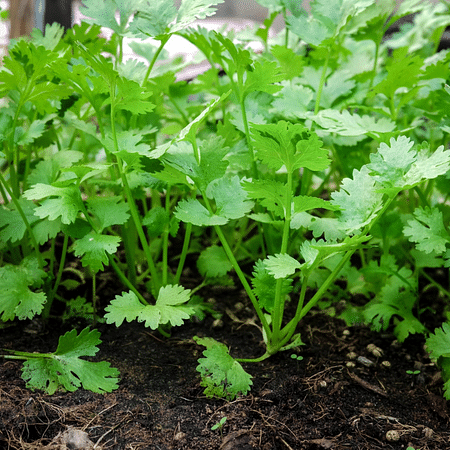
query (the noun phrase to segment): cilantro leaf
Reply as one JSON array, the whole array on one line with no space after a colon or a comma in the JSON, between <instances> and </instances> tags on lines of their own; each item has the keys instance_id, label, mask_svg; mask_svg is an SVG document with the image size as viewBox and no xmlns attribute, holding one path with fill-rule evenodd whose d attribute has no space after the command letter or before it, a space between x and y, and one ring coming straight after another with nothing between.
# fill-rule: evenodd
<instances>
[{"instance_id":1,"label":"cilantro leaf","mask_svg":"<svg viewBox=\"0 0 450 450\"><path fill-rule=\"evenodd\" d=\"M110 367L110 363L104 361L100 362L91 362L80 358L84 356L94 356L98 351L97 345L101 343L99 331L84 328L78 336L75 329L68 332L59 338L58 347L54 353L46 354L30 354L22 369L22 377L27 383L27 387L33 389L40 389L51 395L58 390L75 391L80 387L98 393L111 392L118 387L118 377L119 373L117 369Z\"/></svg>"},{"instance_id":2,"label":"cilantro leaf","mask_svg":"<svg viewBox=\"0 0 450 450\"><path fill-rule=\"evenodd\" d=\"M432 333L426 340L426 346L431 358L435 361L442 357L450 358L450 323L444 322L441 328L436 328L433 335Z\"/></svg>"},{"instance_id":3,"label":"cilantro leaf","mask_svg":"<svg viewBox=\"0 0 450 450\"><path fill-rule=\"evenodd\" d=\"M356 113L352 114L345 110L341 112L333 109L321 110L317 115L309 117L313 120L328 133L335 133L342 136L359 136L368 134L378 138L383 133L391 133L396 127L395 123L390 120L385 118L381 118L377 121L373 117L366 115L360 116Z\"/></svg>"},{"instance_id":4,"label":"cilantro leaf","mask_svg":"<svg viewBox=\"0 0 450 450\"><path fill-rule=\"evenodd\" d=\"M252 92L257 91L265 92L270 94L277 93L283 86L274 84L284 80L284 75L275 61L263 60L259 60L254 63L254 66L251 71L247 72L247 76L244 85L243 95L246 96Z\"/></svg>"},{"instance_id":5,"label":"cilantro leaf","mask_svg":"<svg viewBox=\"0 0 450 450\"><path fill-rule=\"evenodd\" d=\"M233 178L224 177L212 181L209 185L206 192L209 197L214 199L216 204L216 215L229 219L239 219L249 212L250 212L253 206L253 202L248 200L246 192L243 189L238 176L231 177Z\"/></svg>"},{"instance_id":6,"label":"cilantro leaf","mask_svg":"<svg viewBox=\"0 0 450 450\"><path fill-rule=\"evenodd\" d=\"M182 0L178 12L174 7L173 2L165 0L151 0L139 6L138 11L130 25L130 30L135 36L142 37L154 37L161 40L163 35L170 35L185 28L197 19L204 19L209 16L213 15L216 11L212 7L223 2L223 0Z\"/></svg>"},{"instance_id":7,"label":"cilantro leaf","mask_svg":"<svg viewBox=\"0 0 450 450\"><path fill-rule=\"evenodd\" d=\"M0 216L0 241L5 243L9 241L13 243L22 239L27 231L25 224L19 212L16 208L14 204L10 204L8 210L4 207L0 208L1 213ZM20 198L18 201L21 208L26 217L29 224L32 225L39 220L37 216L35 216L35 209L34 204L30 201Z\"/></svg>"},{"instance_id":8,"label":"cilantro leaf","mask_svg":"<svg viewBox=\"0 0 450 450\"><path fill-rule=\"evenodd\" d=\"M382 185L385 192L399 192L400 190L413 187L425 180L434 178L447 172L450 168L450 150L444 150L444 146L440 146L435 152L431 152L425 144L420 151L412 146L415 144L408 138L400 135L397 139L393 138L390 139L390 145L381 143L377 152L370 155L370 162L367 166L370 171L372 176Z\"/></svg>"},{"instance_id":9,"label":"cilantro leaf","mask_svg":"<svg viewBox=\"0 0 450 450\"><path fill-rule=\"evenodd\" d=\"M31 319L37 314L40 314L46 302L46 296L44 292L35 292L30 289L39 287L42 283L46 273L39 268L39 264L36 258L32 257L26 257L18 266L10 264L6 264L0 268L0 308L1 320L5 321L12 320L16 317L20 320Z\"/></svg>"},{"instance_id":10,"label":"cilantro leaf","mask_svg":"<svg viewBox=\"0 0 450 450\"><path fill-rule=\"evenodd\" d=\"M126 223L130 217L129 212L129 206L125 203L121 197L113 196L115 197L92 197L87 200L88 206L88 211L95 215L100 232L104 230L104 229L113 225L121 225Z\"/></svg>"},{"instance_id":11,"label":"cilantro leaf","mask_svg":"<svg viewBox=\"0 0 450 450\"><path fill-rule=\"evenodd\" d=\"M329 166L328 151L322 147L322 143L314 132L312 132L300 124L294 124L284 121L280 121L276 124L263 124L265 125L252 124L251 130L257 155L267 166L278 171L284 164L288 172L292 172L297 169L304 167L314 171L323 170Z\"/></svg>"},{"instance_id":12,"label":"cilantro leaf","mask_svg":"<svg viewBox=\"0 0 450 450\"><path fill-rule=\"evenodd\" d=\"M182 199L177 205L174 214L176 218L183 222L192 224L198 226L204 226L223 225L227 223L229 219L212 213L196 199Z\"/></svg>"},{"instance_id":13,"label":"cilantro leaf","mask_svg":"<svg viewBox=\"0 0 450 450\"><path fill-rule=\"evenodd\" d=\"M310 104L313 99L314 95L313 91L307 87L294 85L295 86L285 85L272 102L272 111L288 119L292 119L305 118L310 109Z\"/></svg>"},{"instance_id":14,"label":"cilantro leaf","mask_svg":"<svg viewBox=\"0 0 450 450\"><path fill-rule=\"evenodd\" d=\"M370 174L367 166L363 166L359 172L356 168L353 172L353 179L346 178L342 182L340 191L336 191L331 194L332 199L330 204L341 207L339 219L347 233L353 233L358 230L371 223L377 216L378 211L382 208L382 199L383 195L378 189L375 179Z\"/></svg>"},{"instance_id":15,"label":"cilantro leaf","mask_svg":"<svg viewBox=\"0 0 450 450\"><path fill-rule=\"evenodd\" d=\"M60 217L63 224L68 224L74 222L78 214L84 207L82 202L81 195L79 188L75 186L59 187L38 183L31 188L24 192L23 196L29 200L45 199L41 203L36 209L36 215L42 218L48 217L51 220L55 220ZM58 197L56 198L46 198L48 197Z\"/></svg>"},{"instance_id":16,"label":"cilantro leaf","mask_svg":"<svg viewBox=\"0 0 450 450\"><path fill-rule=\"evenodd\" d=\"M269 255L266 260L263 261L268 273L276 279L285 278L295 273L295 271L301 267L301 264L294 258L287 254L278 254L276 255Z\"/></svg>"},{"instance_id":17,"label":"cilantro leaf","mask_svg":"<svg viewBox=\"0 0 450 450\"><path fill-rule=\"evenodd\" d=\"M252 376L245 372L240 363L229 355L227 347L211 338L200 338L195 335L194 339L198 344L207 347L203 352L204 358L200 358L197 370L202 376L201 386L205 387L204 394L209 398L215 397L229 400L233 400L239 395L244 395L249 391L252 384Z\"/></svg>"},{"instance_id":18,"label":"cilantro leaf","mask_svg":"<svg viewBox=\"0 0 450 450\"><path fill-rule=\"evenodd\" d=\"M450 237L444 225L442 212L437 209L437 207L431 208L426 207L425 209L421 208L418 208L413 212L414 218L409 220L403 231L405 236L409 237L409 242L415 242L418 250L427 253L435 252L439 254L444 253L446 249L446 245L450 242Z\"/></svg>"},{"instance_id":19,"label":"cilantro leaf","mask_svg":"<svg viewBox=\"0 0 450 450\"><path fill-rule=\"evenodd\" d=\"M266 261L258 260L254 266L252 282L253 289L258 299L259 304L267 311L271 313L273 309L274 301L276 294L276 281L273 275L270 274L266 265ZM292 279L286 278L282 282L282 297L286 296L292 289Z\"/></svg>"},{"instance_id":20,"label":"cilantro leaf","mask_svg":"<svg viewBox=\"0 0 450 450\"><path fill-rule=\"evenodd\" d=\"M117 295L105 309L107 313L105 316L107 324L115 323L119 327L125 319L129 322L136 319L140 322L145 322L145 326L156 330L160 325L169 324L173 326L180 326L195 313L195 309L185 304L189 301L190 291L178 285L167 285L160 288L155 305L143 305L132 291L121 295Z\"/></svg>"},{"instance_id":21,"label":"cilantro leaf","mask_svg":"<svg viewBox=\"0 0 450 450\"><path fill-rule=\"evenodd\" d=\"M76 257L82 256L81 260L83 267L89 266L94 272L102 271L105 265L109 264L108 254L111 255L116 252L121 240L119 236L114 236L99 234L95 232L92 232L87 234L82 238L75 241L72 247Z\"/></svg>"},{"instance_id":22,"label":"cilantro leaf","mask_svg":"<svg viewBox=\"0 0 450 450\"><path fill-rule=\"evenodd\" d=\"M233 268L223 248L215 245L213 245L205 249L201 252L197 261L197 267L201 275L207 278L212 278L224 276L228 272Z\"/></svg>"},{"instance_id":23,"label":"cilantro leaf","mask_svg":"<svg viewBox=\"0 0 450 450\"><path fill-rule=\"evenodd\" d=\"M128 21L130 17L140 5L143 1L139 0L84 0L83 4L80 8L80 13L88 18L83 19L88 23L100 25L101 26L112 30L119 35L124 35L126 31ZM119 21L117 21L116 14L117 9L119 12Z\"/></svg>"}]
</instances>

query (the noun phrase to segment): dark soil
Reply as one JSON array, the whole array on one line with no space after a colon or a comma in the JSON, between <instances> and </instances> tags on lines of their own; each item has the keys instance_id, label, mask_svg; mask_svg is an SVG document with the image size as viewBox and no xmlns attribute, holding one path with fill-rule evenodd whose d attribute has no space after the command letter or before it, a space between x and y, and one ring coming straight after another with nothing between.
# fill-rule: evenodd
<instances>
[{"instance_id":1,"label":"dark soil","mask_svg":"<svg viewBox=\"0 0 450 450\"><path fill-rule=\"evenodd\" d=\"M422 450L450 448L449 416L446 402L442 396L442 381L437 367L431 363L424 349L424 337L412 336L400 346L391 335L372 332L365 327L346 327L344 322L321 313L311 315L302 322L301 331L305 345L302 350L303 361L291 359L292 351L281 353L263 362L244 366L253 376L254 384L250 394L231 402L205 398L196 370L197 360L203 350L191 338L196 335L214 337L229 346L232 356L255 357L263 353L260 331L253 323L250 308L235 308L244 300L233 290L216 308L224 310L221 322L209 317L200 323L192 322L173 330L172 337L167 339L137 323L125 324L120 327L99 325L103 340L98 357L109 362L121 372L120 388L113 393L102 395L81 390L73 393L57 393L52 396L27 390L21 376L21 362L0 361L0 448L25 449L70 449L70 444L62 444L61 435L66 430L83 430L96 449L200 449L243 450L250 449L279 450L347 449L364 450L413 448ZM67 330L57 325L45 332L36 333L30 325L21 323L0 331L0 348L43 352L55 350L59 335ZM383 352L376 358L366 347L373 343ZM354 367L348 367L350 351L366 359L353 359ZM224 416L226 421L221 430L210 430ZM407 374L417 369L421 373Z\"/></svg>"}]
</instances>

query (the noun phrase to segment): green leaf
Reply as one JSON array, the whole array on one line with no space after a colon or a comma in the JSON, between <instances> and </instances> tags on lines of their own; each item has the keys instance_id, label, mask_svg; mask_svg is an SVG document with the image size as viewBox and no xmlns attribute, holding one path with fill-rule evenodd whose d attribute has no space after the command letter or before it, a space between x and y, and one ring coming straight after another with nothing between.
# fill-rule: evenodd
<instances>
[{"instance_id":1,"label":"green leaf","mask_svg":"<svg viewBox=\"0 0 450 450\"><path fill-rule=\"evenodd\" d=\"M285 85L272 102L272 111L288 119L295 119L308 117L310 109L310 104L314 97L314 92L310 89L304 86L290 85Z\"/></svg>"},{"instance_id":2,"label":"green leaf","mask_svg":"<svg viewBox=\"0 0 450 450\"><path fill-rule=\"evenodd\" d=\"M211 278L220 277L225 275L233 268L223 248L215 245L213 245L205 249L201 252L197 261L197 267L201 275L206 278Z\"/></svg>"},{"instance_id":3,"label":"green leaf","mask_svg":"<svg viewBox=\"0 0 450 450\"><path fill-rule=\"evenodd\" d=\"M36 209L36 215L42 218L48 217L51 220L55 220L61 217L62 224L68 224L74 222L79 212L84 209L79 188L75 186L59 187L39 183L26 191L23 195L27 200L36 200L45 198ZM58 197L56 198L46 198L48 197Z\"/></svg>"},{"instance_id":4,"label":"green leaf","mask_svg":"<svg viewBox=\"0 0 450 450\"><path fill-rule=\"evenodd\" d=\"M12 209L0 208L0 241L4 243L9 241L13 243L22 239L27 231L25 224L20 214L13 203L7 206ZM35 209L34 204L30 201L20 198L18 201L21 208L29 224L32 225L39 220L37 216L35 216Z\"/></svg>"},{"instance_id":5,"label":"green leaf","mask_svg":"<svg viewBox=\"0 0 450 450\"><path fill-rule=\"evenodd\" d=\"M177 205L174 214L176 218L183 222L192 224L198 226L204 226L223 225L228 222L228 218L222 217L209 212L198 200L190 198L181 200Z\"/></svg>"},{"instance_id":6,"label":"green leaf","mask_svg":"<svg viewBox=\"0 0 450 450\"><path fill-rule=\"evenodd\" d=\"M268 124L262 125L252 124L251 130L257 155L262 161L272 169L279 170L284 164L288 172L292 172L297 169L304 167L314 171L323 170L329 166L328 151L322 147L322 143L314 132L310 131L301 124L294 124L284 121L280 121L276 124Z\"/></svg>"},{"instance_id":7,"label":"green leaf","mask_svg":"<svg viewBox=\"0 0 450 450\"><path fill-rule=\"evenodd\" d=\"M263 60L259 60L254 63L254 67L249 71L247 72L247 76L245 81L243 95L246 96L252 92L257 91L265 92L271 94L273 94L281 90L282 86L274 84L279 82L285 79L285 77L277 63L275 61Z\"/></svg>"},{"instance_id":8,"label":"green leaf","mask_svg":"<svg viewBox=\"0 0 450 450\"><path fill-rule=\"evenodd\" d=\"M2 321L12 320L16 317L20 320L31 319L37 314L41 312L46 302L46 296L44 292L34 292L29 288L37 288L41 285L46 273L39 268L39 264L36 258L32 257L28 257L23 259L20 265L5 264L0 270L0 312Z\"/></svg>"},{"instance_id":9,"label":"green leaf","mask_svg":"<svg viewBox=\"0 0 450 450\"><path fill-rule=\"evenodd\" d=\"M253 206L253 202L248 200L247 194L242 187L238 176L230 178L225 177L215 180L210 183L206 192L209 197L214 199L216 204L216 215L229 219L239 219L249 212L250 212Z\"/></svg>"},{"instance_id":10,"label":"green leaf","mask_svg":"<svg viewBox=\"0 0 450 450\"><path fill-rule=\"evenodd\" d=\"M102 271L104 270L104 266L109 264L108 254L110 255L114 254L119 246L121 239L120 237L100 234L92 232L87 234L82 238L75 241L72 248L76 257L82 256L81 260L83 267L89 266L94 272Z\"/></svg>"},{"instance_id":11,"label":"green leaf","mask_svg":"<svg viewBox=\"0 0 450 450\"><path fill-rule=\"evenodd\" d=\"M254 180L251 182L244 182L243 187L252 199L261 199L259 203L277 216L283 218L284 218L286 213L285 209L286 201L286 186L284 183L268 179L269 180Z\"/></svg>"},{"instance_id":12,"label":"green leaf","mask_svg":"<svg viewBox=\"0 0 450 450\"><path fill-rule=\"evenodd\" d=\"M294 274L302 265L295 259L287 254L278 254L276 255L269 255L265 261L264 259L264 264L269 274L273 276L276 279L285 278L289 276Z\"/></svg>"},{"instance_id":13,"label":"green leaf","mask_svg":"<svg viewBox=\"0 0 450 450\"><path fill-rule=\"evenodd\" d=\"M369 134L379 138L380 134L392 132L396 127L395 123L388 119L382 118L377 121L373 117L366 115L360 116L356 113L352 114L345 110L341 112L337 110L330 109L320 111L317 115L309 117L315 122L324 129L327 133L335 133L342 136L360 136Z\"/></svg>"},{"instance_id":14,"label":"green leaf","mask_svg":"<svg viewBox=\"0 0 450 450\"><path fill-rule=\"evenodd\" d=\"M300 76L306 61L304 57L296 53L291 49L287 47L279 45L275 45L270 48L271 53L278 61L284 73L284 79L291 80L296 77Z\"/></svg>"},{"instance_id":15,"label":"green leaf","mask_svg":"<svg viewBox=\"0 0 450 450\"><path fill-rule=\"evenodd\" d=\"M147 230L150 237L157 237L161 235L170 221L170 217L168 212L163 207L157 206L159 207L154 207L148 211L142 221L142 224L147 227Z\"/></svg>"},{"instance_id":16,"label":"green leaf","mask_svg":"<svg viewBox=\"0 0 450 450\"><path fill-rule=\"evenodd\" d=\"M442 255L446 250L446 246L450 241L450 237L444 225L442 212L436 207L431 208L428 207L424 208L416 208L413 214L414 218L409 220L403 231L404 235L408 237L410 242L416 243L417 250L427 253L435 252Z\"/></svg>"},{"instance_id":17,"label":"green leaf","mask_svg":"<svg viewBox=\"0 0 450 450\"><path fill-rule=\"evenodd\" d=\"M423 61L421 57L413 53L409 54L409 50L405 47L395 51L393 55L389 60L390 63L387 67L387 75L379 84L375 85L371 92L370 91L369 96L374 96L377 94L383 94L389 99L393 98L396 91L401 87L411 89L417 84Z\"/></svg>"},{"instance_id":18,"label":"green leaf","mask_svg":"<svg viewBox=\"0 0 450 450\"><path fill-rule=\"evenodd\" d=\"M204 19L214 14L215 12L214 6L223 2L223 0L182 0L178 12L175 8L172 1L162 0L154 0L146 2L138 8L138 12L135 16L129 28L136 36L143 37L149 36L161 39L163 35L169 35L185 28L197 19Z\"/></svg>"},{"instance_id":19,"label":"green leaf","mask_svg":"<svg viewBox=\"0 0 450 450\"><path fill-rule=\"evenodd\" d=\"M125 110L137 115L151 112L154 108L156 106L147 99L152 93L145 88L141 87L140 84L135 81L122 77L117 77L115 84L116 88L115 97L115 104L116 110ZM105 100L104 105L111 104L111 98L109 97Z\"/></svg>"},{"instance_id":20,"label":"green leaf","mask_svg":"<svg viewBox=\"0 0 450 450\"><path fill-rule=\"evenodd\" d=\"M354 233L372 222L377 216L378 211L382 208L382 200L383 194L379 192L375 179L370 174L367 166L363 166L359 172L356 168L353 172L353 179L345 178L342 182L340 191L336 191L331 194L332 199L331 204L340 207L341 211L339 215L339 220L345 230L348 234Z\"/></svg>"},{"instance_id":21,"label":"green leaf","mask_svg":"<svg viewBox=\"0 0 450 450\"><path fill-rule=\"evenodd\" d=\"M426 346L431 358L435 361L442 357L446 358L450 357L450 323L444 322L441 328L435 328L434 334L430 334L426 341Z\"/></svg>"},{"instance_id":22,"label":"green leaf","mask_svg":"<svg viewBox=\"0 0 450 450\"><path fill-rule=\"evenodd\" d=\"M190 291L178 285L166 285L161 288L155 305L143 305L132 291L121 295L117 295L105 309L106 313L105 317L108 324L114 323L119 327L125 319L129 322L136 319L140 322L145 322L145 326L155 330L161 325L169 324L172 326L180 326L195 313L195 309L185 304L189 301L190 295Z\"/></svg>"},{"instance_id":23,"label":"green leaf","mask_svg":"<svg viewBox=\"0 0 450 450\"><path fill-rule=\"evenodd\" d=\"M276 280L269 272L266 266L266 261L258 260L255 264L252 276L253 274L252 283L253 289L258 299L260 306L270 313L273 311L274 301L276 294ZM292 279L283 279L281 289L283 298L292 291Z\"/></svg>"},{"instance_id":24,"label":"green leaf","mask_svg":"<svg viewBox=\"0 0 450 450\"><path fill-rule=\"evenodd\" d=\"M364 311L364 316L366 321L371 324L372 328L377 331L386 330L394 316L398 322L394 328L394 334L401 343L411 334L424 333L426 329L418 319L414 316L413 312L416 302L416 281L412 275L412 271L402 266L394 275L390 276L384 284L378 296L367 305Z\"/></svg>"},{"instance_id":25,"label":"green leaf","mask_svg":"<svg viewBox=\"0 0 450 450\"><path fill-rule=\"evenodd\" d=\"M447 172L450 168L450 150L444 150L444 146L440 146L435 152L431 152L425 144L421 150L413 147L414 143L410 139L404 136L400 136L396 139L390 138L390 145L381 143L376 153L370 155L370 162L367 166L373 178L382 185L384 191L393 193L413 187L427 179L432 179Z\"/></svg>"},{"instance_id":26,"label":"green leaf","mask_svg":"<svg viewBox=\"0 0 450 450\"><path fill-rule=\"evenodd\" d=\"M22 377L27 383L27 387L33 389L40 389L51 395L58 390L75 391L80 387L98 393L110 392L118 388L118 378L119 372L107 362L91 362L80 358L84 356L94 356L98 351L97 345L101 343L99 331L86 328L78 334L74 329L60 337L57 349L54 353L46 354L36 354L26 360L22 372Z\"/></svg>"},{"instance_id":27,"label":"green leaf","mask_svg":"<svg viewBox=\"0 0 450 450\"><path fill-rule=\"evenodd\" d=\"M239 395L245 395L250 390L252 383L252 376L245 372L241 365L229 355L227 347L211 338L200 338L195 335L194 339L198 344L207 347L203 352L204 358L200 358L197 370L202 376L201 386L205 387L204 394L209 398L215 397L229 400L233 400Z\"/></svg>"},{"instance_id":28,"label":"green leaf","mask_svg":"<svg viewBox=\"0 0 450 450\"><path fill-rule=\"evenodd\" d=\"M14 138L14 142L18 145L27 145L32 143L38 138L42 136L46 129L47 123L53 119L57 114L51 114L42 119L37 119L32 122L27 129L20 127L16 127L15 132Z\"/></svg>"},{"instance_id":29,"label":"green leaf","mask_svg":"<svg viewBox=\"0 0 450 450\"><path fill-rule=\"evenodd\" d=\"M104 230L104 229L113 225L121 225L126 223L130 217L129 212L129 206L125 203L121 197L114 196L112 197L92 197L87 200L88 206L88 211L95 215L96 220L99 227L100 232Z\"/></svg>"},{"instance_id":30,"label":"green leaf","mask_svg":"<svg viewBox=\"0 0 450 450\"><path fill-rule=\"evenodd\" d=\"M124 35L126 31L128 21L131 16L139 7L144 2L141 0L84 0L83 4L80 8L80 13L87 17L84 21L102 26L112 30L119 35ZM119 10L119 17L116 19L116 11Z\"/></svg>"}]
</instances>

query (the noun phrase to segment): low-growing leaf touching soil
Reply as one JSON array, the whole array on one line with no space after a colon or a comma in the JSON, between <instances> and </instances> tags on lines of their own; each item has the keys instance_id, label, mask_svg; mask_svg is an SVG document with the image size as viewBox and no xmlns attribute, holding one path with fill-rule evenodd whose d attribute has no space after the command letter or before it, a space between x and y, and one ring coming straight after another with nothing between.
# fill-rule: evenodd
<instances>
[{"instance_id":1,"label":"low-growing leaf touching soil","mask_svg":"<svg viewBox=\"0 0 450 450\"><path fill-rule=\"evenodd\" d=\"M29 392L20 376L21 361L0 361L0 448L33 450L59 448L63 431L83 430L97 449L129 449L244 450L248 449L313 450L327 449L346 450L406 449L439 450L447 448L450 437L447 404L442 396L442 384L437 366L433 365L424 349L424 337L411 336L399 345L390 333L374 333L364 326L346 327L344 322L322 313L307 315L301 326L302 340L307 344L296 351L282 352L258 364L243 364L254 379L251 393L232 402L205 398L196 367L204 348L193 341L192 336L208 336L225 343L233 356L237 351L247 357L258 357L263 351L260 332L254 325L250 305L243 294L235 289L211 289L210 296L219 300L215 308L224 314L220 322L209 316L201 323L189 322L174 329L171 338L166 339L137 322L127 323L118 328L113 325L101 324L102 342L98 356L120 370L120 388L112 393L102 395L82 390L48 396L39 391ZM0 346L33 351L53 351L58 338L65 330L54 324L44 333L37 333L31 321L0 330ZM439 310L438 297L429 290L427 303ZM221 430L211 430L223 417L227 417ZM302 360L291 358L293 354L303 356Z\"/></svg>"}]
</instances>

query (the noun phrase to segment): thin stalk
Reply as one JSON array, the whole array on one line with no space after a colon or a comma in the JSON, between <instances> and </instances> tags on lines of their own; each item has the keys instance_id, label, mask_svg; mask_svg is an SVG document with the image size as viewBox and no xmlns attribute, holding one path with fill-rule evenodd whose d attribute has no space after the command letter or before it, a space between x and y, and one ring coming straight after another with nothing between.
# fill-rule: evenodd
<instances>
[{"instance_id":1,"label":"thin stalk","mask_svg":"<svg viewBox=\"0 0 450 450\"><path fill-rule=\"evenodd\" d=\"M168 282L168 257L169 235L169 230L170 224L166 224L163 232L162 257L163 270L162 279L162 284L165 286ZM170 194L170 185L168 185L166 190L165 209L168 215L170 211L170 200L169 202Z\"/></svg>"},{"instance_id":2,"label":"thin stalk","mask_svg":"<svg viewBox=\"0 0 450 450\"><path fill-rule=\"evenodd\" d=\"M124 190L124 194L130 210L131 215L135 225L137 233L144 251L150 271L156 292L158 291L161 285L154 261L143 229L138 210L131 191L123 166L121 158L116 155L119 150L115 125L115 82L111 87L111 128L116 156L117 166L122 182Z\"/></svg>"},{"instance_id":3,"label":"thin stalk","mask_svg":"<svg viewBox=\"0 0 450 450\"><path fill-rule=\"evenodd\" d=\"M69 236L66 234L64 234L63 244L61 258L60 258L58 270L55 282L51 291L47 297L47 301L42 312L42 316L45 320L49 317L49 313L58 288L60 284L63 272L65 265L65 261L67 254L68 246L68 242Z\"/></svg>"},{"instance_id":4,"label":"thin stalk","mask_svg":"<svg viewBox=\"0 0 450 450\"><path fill-rule=\"evenodd\" d=\"M96 273L94 273L92 277L92 296L93 312L93 316L94 326L95 326L97 319L97 312L96 303L97 298L96 291Z\"/></svg>"},{"instance_id":5,"label":"thin stalk","mask_svg":"<svg viewBox=\"0 0 450 450\"><path fill-rule=\"evenodd\" d=\"M275 343L278 340L282 322L284 309L284 298L282 298L283 277L276 280L275 292L274 307L272 315L272 326L273 334L272 338ZM291 171L288 171L287 177L286 190L285 218L283 230L281 249L280 254L286 254L289 240L291 218L292 186L293 179Z\"/></svg>"},{"instance_id":6,"label":"thin stalk","mask_svg":"<svg viewBox=\"0 0 450 450\"><path fill-rule=\"evenodd\" d=\"M0 172L0 182L3 186L14 205L20 216L26 228L29 235L30 240L34 248L35 252L40 268L43 269L44 265L44 261L40 252L39 246L34 235L34 233L20 204L18 200L14 194L9 188L6 183L6 181Z\"/></svg>"},{"instance_id":7,"label":"thin stalk","mask_svg":"<svg viewBox=\"0 0 450 450\"><path fill-rule=\"evenodd\" d=\"M271 336L272 334L270 327L266 319L262 310L259 305L255 295L237 261L222 231L219 225L215 225L214 228L225 252L247 294L250 299L255 310L267 336Z\"/></svg>"},{"instance_id":8,"label":"thin stalk","mask_svg":"<svg viewBox=\"0 0 450 450\"><path fill-rule=\"evenodd\" d=\"M170 37L170 35L165 35L161 40L161 42L150 63L142 83L142 87L143 86L147 83L148 79L156 61L164 47Z\"/></svg>"},{"instance_id":9,"label":"thin stalk","mask_svg":"<svg viewBox=\"0 0 450 450\"><path fill-rule=\"evenodd\" d=\"M187 223L185 231L185 235L184 237L182 249L174 281L175 284L178 284L180 280L186 259L190 244L190 240L192 229L192 225L191 223Z\"/></svg>"},{"instance_id":10,"label":"thin stalk","mask_svg":"<svg viewBox=\"0 0 450 450\"><path fill-rule=\"evenodd\" d=\"M137 296L141 303L145 305L150 305L147 301L139 292L135 287L136 286L132 285L125 275L119 267L112 256L108 254L109 261L111 265L111 266L118 276L121 282Z\"/></svg>"}]
</instances>

